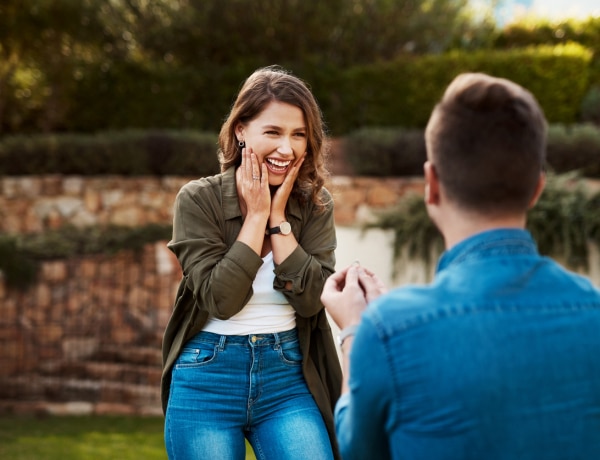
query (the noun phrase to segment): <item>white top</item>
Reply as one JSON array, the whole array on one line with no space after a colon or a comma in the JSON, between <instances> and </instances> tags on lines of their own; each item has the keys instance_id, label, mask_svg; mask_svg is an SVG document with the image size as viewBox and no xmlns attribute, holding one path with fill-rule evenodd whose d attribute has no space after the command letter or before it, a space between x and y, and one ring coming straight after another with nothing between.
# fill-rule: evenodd
<instances>
[{"instance_id":1,"label":"white top","mask_svg":"<svg viewBox=\"0 0 600 460\"><path fill-rule=\"evenodd\" d=\"M295 311L282 293L273 289L274 273L274 265L272 251L263 258L263 263L259 269L253 284L253 295L241 311L227 320L222 320L209 316L208 320L202 330L222 335L245 335L270 333L286 331L295 328Z\"/></svg>"}]
</instances>

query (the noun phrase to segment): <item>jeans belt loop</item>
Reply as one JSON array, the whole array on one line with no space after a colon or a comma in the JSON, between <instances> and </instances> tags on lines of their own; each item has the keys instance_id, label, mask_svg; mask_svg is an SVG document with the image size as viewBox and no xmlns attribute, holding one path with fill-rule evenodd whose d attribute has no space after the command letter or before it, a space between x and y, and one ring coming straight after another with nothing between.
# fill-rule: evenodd
<instances>
[{"instance_id":1,"label":"jeans belt loop","mask_svg":"<svg viewBox=\"0 0 600 460\"><path fill-rule=\"evenodd\" d=\"M225 335L221 335L219 341L218 345L217 347L218 351L223 351L225 344L226 340L226 336Z\"/></svg>"}]
</instances>

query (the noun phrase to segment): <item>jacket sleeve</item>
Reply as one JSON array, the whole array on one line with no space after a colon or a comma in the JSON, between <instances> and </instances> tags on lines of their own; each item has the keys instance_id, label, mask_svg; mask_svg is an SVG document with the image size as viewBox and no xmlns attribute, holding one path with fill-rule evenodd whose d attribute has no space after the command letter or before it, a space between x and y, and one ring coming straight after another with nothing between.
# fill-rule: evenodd
<instances>
[{"instance_id":1,"label":"jacket sleeve","mask_svg":"<svg viewBox=\"0 0 600 460\"><path fill-rule=\"evenodd\" d=\"M259 267L263 264L262 260L250 247L240 242L235 242L229 247L226 240L226 233L230 224L225 219L219 197L220 187L200 187L197 181L184 186L179 192L175 201L173 228L173 236L168 246L178 258L187 281L187 286L193 293L196 305L217 318L225 320L238 313L252 296L252 284Z\"/></svg>"},{"instance_id":2,"label":"jacket sleeve","mask_svg":"<svg viewBox=\"0 0 600 460\"><path fill-rule=\"evenodd\" d=\"M275 275L274 288L282 292L300 316L308 318L318 313L323 308L320 297L325 281L335 271L335 250L337 245L334 222L333 205L329 192L325 189L321 189L328 207L322 212L316 212L312 206L302 218L301 228L295 234L298 240L299 244L295 251L280 264L275 267ZM291 289L285 288L287 281L291 282Z\"/></svg>"}]
</instances>

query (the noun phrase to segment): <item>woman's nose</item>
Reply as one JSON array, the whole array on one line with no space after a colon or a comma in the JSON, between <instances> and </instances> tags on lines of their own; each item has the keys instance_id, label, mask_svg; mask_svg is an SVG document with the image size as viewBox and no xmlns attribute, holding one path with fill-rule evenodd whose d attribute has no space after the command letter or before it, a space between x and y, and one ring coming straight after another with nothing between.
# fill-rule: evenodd
<instances>
[{"instance_id":1,"label":"woman's nose","mask_svg":"<svg viewBox=\"0 0 600 460\"><path fill-rule=\"evenodd\" d=\"M288 137L283 137L281 142L278 148L278 152L282 154L292 154L293 152L293 148L292 150L290 139L286 138Z\"/></svg>"}]
</instances>

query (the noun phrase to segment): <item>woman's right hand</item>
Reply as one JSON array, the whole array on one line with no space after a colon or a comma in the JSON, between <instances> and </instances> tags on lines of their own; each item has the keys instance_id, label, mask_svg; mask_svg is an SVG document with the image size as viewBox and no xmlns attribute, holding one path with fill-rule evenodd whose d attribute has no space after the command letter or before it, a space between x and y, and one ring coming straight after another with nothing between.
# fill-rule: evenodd
<instances>
[{"instance_id":1,"label":"woman's right hand","mask_svg":"<svg viewBox=\"0 0 600 460\"><path fill-rule=\"evenodd\" d=\"M257 156L252 151L251 147L247 147L242 150L242 161L240 166L236 172L236 179L240 185L241 197L245 205L247 212L246 217L264 217L266 223L270 212L271 200L268 181L268 172L264 164L259 164Z\"/></svg>"}]
</instances>

